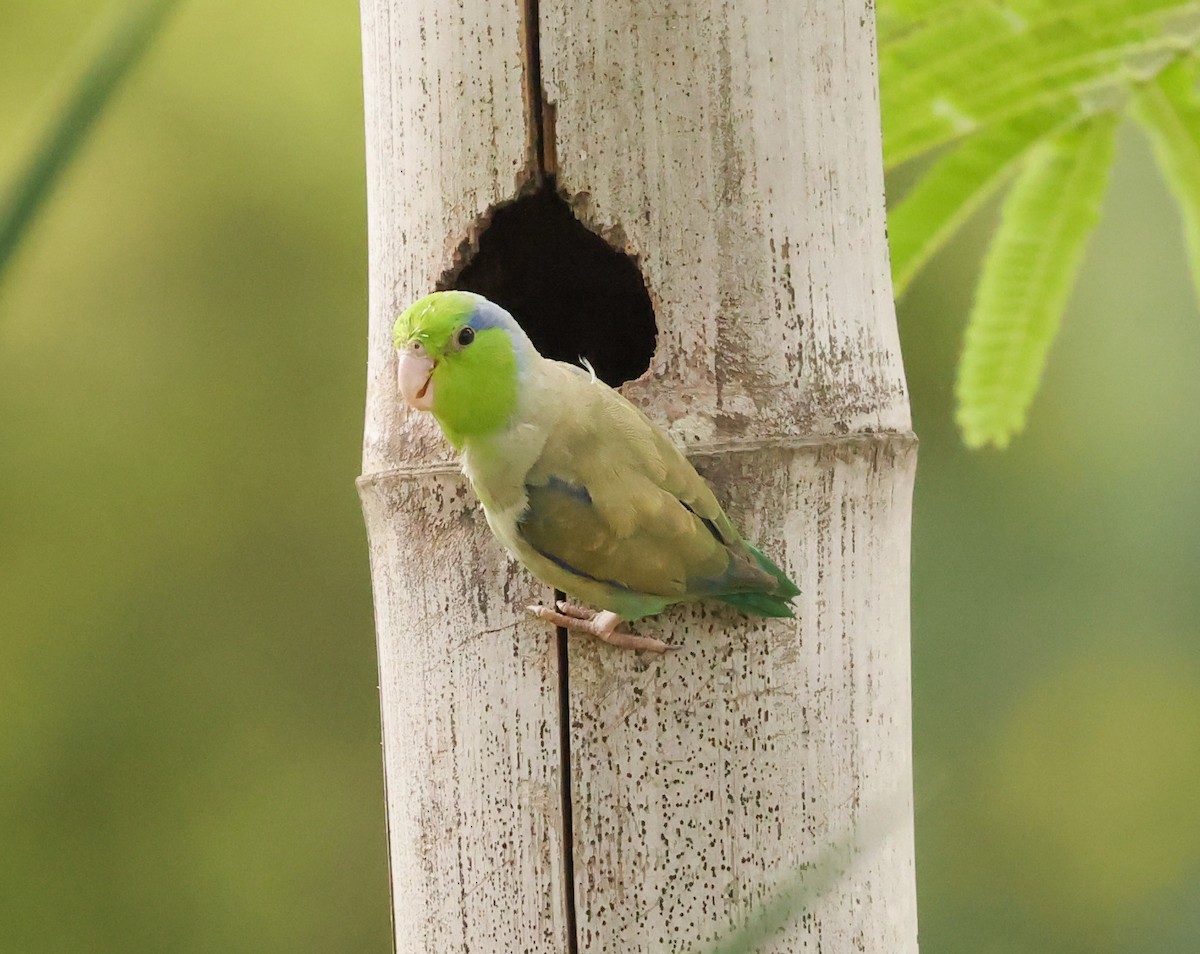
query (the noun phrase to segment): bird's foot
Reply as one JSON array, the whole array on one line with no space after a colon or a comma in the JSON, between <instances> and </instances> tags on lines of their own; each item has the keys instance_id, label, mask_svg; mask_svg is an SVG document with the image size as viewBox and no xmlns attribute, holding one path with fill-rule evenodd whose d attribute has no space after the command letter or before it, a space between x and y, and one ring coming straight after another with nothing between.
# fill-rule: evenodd
<instances>
[{"instance_id":1,"label":"bird's foot","mask_svg":"<svg viewBox=\"0 0 1200 954\"><path fill-rule=\"evenodd\" d=\"M575 632L586 633L619 648L665 653L673 647L657 639L617 631L622 618L609 610L596 612L562 599L555 604L557 610L540 605L527 607L529 612L554 625Z\"/></svg>"}]
</instances>

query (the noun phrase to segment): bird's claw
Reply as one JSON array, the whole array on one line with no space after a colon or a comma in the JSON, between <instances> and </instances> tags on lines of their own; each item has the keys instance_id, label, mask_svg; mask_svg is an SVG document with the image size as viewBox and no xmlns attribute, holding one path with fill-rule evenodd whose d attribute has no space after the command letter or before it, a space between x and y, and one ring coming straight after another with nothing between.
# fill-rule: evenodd
<instances>
[{"instance_id":1,"label":"bird's claw","mask_svg":"<svg viewBox=\"0 0 1200 954\"><path fill-rule=\"evenodd\" d=\"M638 651L642 650L661 653L677 648L652 637L644 637L616 630L622 619L611 611L596 612L562 599L555 604L555 609L539 605L527 606L528 611L551 624L571 631L589 634L616 647Z\"/></svg>"}]
</instances>

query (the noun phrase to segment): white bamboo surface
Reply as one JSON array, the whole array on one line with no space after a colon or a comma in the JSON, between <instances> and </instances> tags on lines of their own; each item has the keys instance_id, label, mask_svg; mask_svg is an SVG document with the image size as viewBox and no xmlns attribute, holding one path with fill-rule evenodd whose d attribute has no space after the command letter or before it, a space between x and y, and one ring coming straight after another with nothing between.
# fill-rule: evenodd
<instances>
[{"instance_id":1,"label":"white bamboo surface","mask_svg":"<svg viewBox=\"0 0 1200 954\"><path fill-rule=\"evenodd\" d=\"M568 894L576 910L578 951L623 953L697 950L750 915L776 884L856 833L874 831L851 870L774 942L774 951L916 951L911 806L908 557L915 452L888 275L871 5L865 2L540 2L540 67L553 115L558 184L583 221L637 256L655 305L660 335L651 370L624 390L686 445L744 532L784 565L802 589L796 621L752 621L714 605L677 609L635 627L683 647L665 658L641 658L573 638L569 652L573 886L564 884L557 671L551 632L520 617L524 603L547 595L495 545L436 428L399 410L388 331L399 307L429 290L483 211L513 196L530 163L519 6L478 1L363 0L371 257L370 369L363 488L375 579L396 934L399 952L568 951Z\"/></svg>"}]
</instances>

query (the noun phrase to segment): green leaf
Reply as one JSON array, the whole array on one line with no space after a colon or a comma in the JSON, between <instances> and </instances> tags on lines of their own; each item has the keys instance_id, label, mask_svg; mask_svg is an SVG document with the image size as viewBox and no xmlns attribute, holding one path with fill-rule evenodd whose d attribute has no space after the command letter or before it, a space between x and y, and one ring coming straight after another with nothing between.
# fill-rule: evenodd
<instances>
[{"instance_id":1,"label":"green leaf","mask_svg":"<svg viewBox=\"0 0 1200 954\"><path fill-rule=\"evenodd\" d=\"M1132 112L1150 138L1160 169L1178 203L1183 219L1191 274L1198 296L1200 296L1200 98L1197 94L1197 82L1200 77L1200 65L1193 58L1181 58L1158 74L1154 80L1140 86L1133 99Z\"/></svg>"},{"instance_id":2,"label":"green leaf","mask_svg":"<svg viewBox=\"0 0 1200 954\"><path fill-rule=\"evenodd\" d=\"M970 316L957 380L958 420L966 444L974 448L990 443L1002 448L1024 425L1026 412L1039 383L1048 351L1058 327L1087 240L1097 220L1113 154L1117 115L1103 114L1035 146L1004 204L999 228L987 253L974 307Z\"/></svg>"},{"instance_id":3,"label":"green leaf","mask_svg":"<svg viewBox=\"0 0 1200 954\"><path fill-rule=\"evenodd\" d=\"M879 46L883 47L926 26L926 21L930 16L939 17L959 16L965 8L978 7L989 0L881 0L876 9L876 33Z\"/></svg>"},{"instance_id":4,"label":"green leaf","mask_svg":"<svg viewBox=\"0 0 1200 954\"><path fill-rule=\"evenodd\" d=\"M897 22L888 27L891 39L880 47L880 77L886 166L890 167L1010 117L1069 100L1102 99L1120 90L1131 71L1143 70L1194 41L1200 21L1200 2L1191 0L1014 0L1007 3L957 3L941 16L933 12L918 23L902 30Z\"/></svg>"},{"instance_id":5,"label":"green leaf","mask_svg":"<svg viewBox=\"0 0 1200 954\"><path fill-rule=\"evenodd\" d=\"M1078 117L1078 110L1069 103L1015 117L968 138L934 163L905 197L888 214L888 225L895 296L901 297L912 279L931 257L984 201L1012 177L1031 148L1049 134Z\"/></svg>"},{"instance_id":6,"label":"green leaf","mask_svg":"<svg viewBox=\"0 0 1200 954\"><path fill-rule=\"evenodd\" d=\"M143 0L130 6L120 18L73 87L40 143L0 200L0 278L30 226L97 119L123 80L142 57L178 0Z\"/></svg>"}]
</instances>

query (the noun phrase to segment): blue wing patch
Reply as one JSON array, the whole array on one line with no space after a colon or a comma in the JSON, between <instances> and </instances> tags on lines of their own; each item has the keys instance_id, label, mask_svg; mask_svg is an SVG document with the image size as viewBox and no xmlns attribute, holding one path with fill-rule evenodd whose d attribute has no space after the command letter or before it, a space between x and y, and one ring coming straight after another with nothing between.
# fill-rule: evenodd
<instances>
[{"instance_id":1,"label":"blue wing patch","mask_svg":"<svg viewBox=\"0 0 1200 954\"><path fill-rule=\"evenodd\" d=\"M636 592L631 587L616 580L598 577L568 562L549 548L556 533L561 534L564 527L575 527L577 532L586 533L588 526L598 519L594 511L592 497L585 486L574 484L552 475L544 485L526 485L527 505L517 523L518 532L537 553L562 569L578 577L628 592Z\"/></svg>"},{"instance_id":2,"label":"blue wing patch","mask_svg":"<svg viewBox=\"0 0 1200 954\"><path fill-rule=\"evenodd\" d=\"M536 489L565 494L579 502L589 506L593 503L591 495L585 486L572 484L552 475L544 486L537 488L530 486L526 487L527 494L532 494Z\"/></svg>"}]
</instances>

